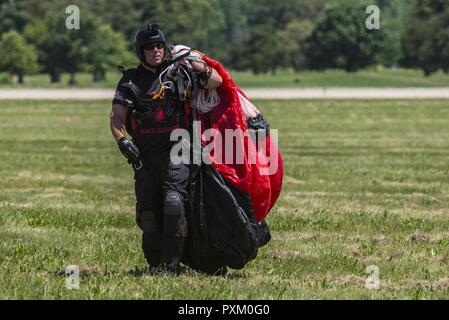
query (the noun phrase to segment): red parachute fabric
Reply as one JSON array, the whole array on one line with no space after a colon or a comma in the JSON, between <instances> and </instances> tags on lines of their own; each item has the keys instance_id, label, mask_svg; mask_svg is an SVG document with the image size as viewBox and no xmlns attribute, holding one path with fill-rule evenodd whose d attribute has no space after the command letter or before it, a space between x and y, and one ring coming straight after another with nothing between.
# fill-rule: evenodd
<instances>
[{"instance_id":1,"label":"red parachute fabric","mask_svg":"<svg viewBox=\"0 0 449 320\"><path fill-rule=\"evenodd\" d=\"M247 117L242 107L240 95L248 99L243 92L235 83L225 68L218 62L202 54L205 62L219 73L223 81L222 85L217 90L221 102L209 112L205 114L200 114L199 118L203 134L205 129L212 128L223 137L221 148L217 146L215 138L209 139L202 138L204 144L214 144L214 149L210 153L213 167L219 172L221 176L233 186L249 194L251 198L254 212L257 221L262 221L270 211L279 197L281 191L284 172L281 154L278 149L270 134L268 134L260 149L260 141L257 147L252 138L246 135L236 136L232 163L225 160L227 154L229 157L229 149L225 150L225 129L239 129L247 133ZM239 145L243 151L243 161L237 161L236 153ZM272 167L274 160L277 164Z\"/></svg>"}]
</instances>

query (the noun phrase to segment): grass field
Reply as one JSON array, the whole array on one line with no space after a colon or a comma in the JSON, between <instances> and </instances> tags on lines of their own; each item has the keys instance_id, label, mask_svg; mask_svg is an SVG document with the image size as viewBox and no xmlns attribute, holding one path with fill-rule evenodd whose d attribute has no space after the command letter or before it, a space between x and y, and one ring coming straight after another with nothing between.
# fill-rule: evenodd
<instances>
[{"instance_id":1,"label":"grass field","mask_svg":"<svg viewBox=\"0 0 449 320\"><path fill-rule=\"evenodd\" d=\"M276 75L267 74L255 75L250 72L231 72L234 80L242 87L250 88L265 87L282 88L305 87L449 87L449 75L442 73L436 73L427 78L423 76L422 71L418 70L397 69L395 70L387 69L373 70L363 70L353 73L349 73L339 70L330 70L323 72L304 72L296 73L292 71L282 70L276 73ZM60 83L51 84L48 75L38 75L25 77L25 85L5 83L0 74L0 88L14 87L17 88L67 88L69 76L64 74ZM99 88L115 88L121 74L118 72L109 72L106 81L95 83L92 82L91 75L86 73L81 73L76 76L77 82L76 87Z\"/></svg>"},{"instance_id":2,"label":"grass field","mask_svg":"<svg viewBox=\"0 0 449 320\"><path fill-rule=\"evenodd\" d=\"M283 193L268 220L274 238L244 270L233 270L225 277L210 277L188 272L177 278L142 275L145 264L140 247L140 232L134 221L134 200L132 172L118 151L108 129L109 102L0 101L0 299L231 299L389 299L449 298L449 109L447 101L256 101L274 128L279 128L280 144L285 163L285 179ZM68 290L65 286L64 270L69 265L78 265L81 270L80 290ZM380 269L381 288L376 290L365 289L366 269L371 264Z\"/></svg>"}]
</instances>

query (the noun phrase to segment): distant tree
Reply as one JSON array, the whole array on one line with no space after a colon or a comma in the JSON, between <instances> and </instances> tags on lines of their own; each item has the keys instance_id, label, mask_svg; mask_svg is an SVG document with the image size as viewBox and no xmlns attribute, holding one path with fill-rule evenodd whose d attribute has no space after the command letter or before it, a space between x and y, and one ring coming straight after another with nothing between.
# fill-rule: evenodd
<instances>
[{"instance_id":1,"label":"distant tree","mask_svg":"<svg viewBox=\"0 0 449 320\"><path fill-rule=\"evenodd\" d=\"M377 4L381 11L381 26L388 35L388 41L391 41L387 46L387 51L385 52L383 64L390 65L397 65L403 57L401 42L401 38L404 32L407 20L410 15L413 4L416 0L410 0L406 1L402 0L377 0Z\"/></svg>"},{"instance_id":2,"label":"distant tree","mask_svg":"<svg viewBox=\"0 0 449 320\"><path fill-rule=\"evenodd\" d=\"M246 70L250 69L255 74L271 72L272 74L276 74L276 69L281 65L283 56L282 55L282 48L278 39L276 29L272 26L263 24L263 25L253 26L248 32L245 43L246 44L236 49L234 53L237 57L236 70Z\"/></svg>"},{"instance_id":3,"label":"distant tree","mask_svg":"<svg viewBox=\"0 0 449 320\"><path fill-rule=\"evenodd\" d=\"M92 73L94 82L105 80L106 76L106 71L111 69L119 65L127 65L134 64L138 61L133 57L136 56L127 50L128 43L124 38L122 34L113 31L111 25L102 25L95 31L95 38L87 45L86 70Z\"/></svg>"},{"instance_id":4,"label":"distant tree","mask_svg":"<svg viewBox=\"0 0 449 320\"><path fill-rule=\"evenodd\" d=\"M35 47L27 43L23 37L17 31L10 31L3 34L0 40L0 70L7 72L18 77L18 83L23 83L23 79L24 75L32 74L38 71L38 67L37 60L38 56Z\"/></svg>"},{"instance_id":5,"label":"distant tree","mask_svg":"<svg viewBox=\"0 0 449 320\"><path fill-rule=\"evenodd\" d=\"M82 14L80 29L66 29L66 20L67 16L64 11L56 10L58 11L51 11L45 16L44 21L47 31L44 39L39 41L38 47L41 54L41 59L44 70L49 74L52 82L59 82L61 74L64 72L70 73L69 85L75 85L75 74L83 70L87 64L88 48L89 44L94 42L96 31L96 20L94 16L88 13Z\"/></svg>"},{"instance_id":6,"label":"distant tree","mask_svg":"<svg viewBox=\"0 0 449 320\"><path fill-rule=\"evenodd\" d=\"M325 4L324 0L309 1L305 0L287 0L281 1L259 0L248 0L249 4L244 14L247 18L247 30L244 35L240 47L234 48L231 52L232 60L236 69L241 70L251 69L254 72L258 73L271 71L274 74L279 67L292 67L298 70L305 67L304 48L305 39L310 32L313 24L312 21L319 15Z\"/></svg>"},{"instance_id":7,"label":"distant tree","mask_svg":"<svg viewBox=\"0 0 449 320\"><path fill-rule=\"evenodd\" d=\"M297 71L307 68L306 62L307 63L305 52L305 44L306 40L313 28L313 23L309 20L305 20L301 21L297 20L293 20L287 24L284 30L278 31L279 40L282 44L281 57L283 67L292 68Z\"/></svg>"},{"instance_id":8,"label":"distant tree","mask_svg":"<svg viewBox=\"0 0 449 320\"><path fill-rule=\"evenodd\" d=\"M441 63L441 67L445 73L449 73L449 4L444 9L444 11L440 13L438 25L439 25L437 32L435 34L436 43L437 49L440 54L440 58L439 59Z\"/></svg>"},{"instance_id":9,"label":"distant tree","mask_svg":"<svg viewBox=\"0 0 449 320\"><path fill-rule=\"evenodd\" d=\"M29 13L25 8L24 4L20 1L12 0L0 0L0 34L4 33L11 30L21 31L25 25L27 20L29 17Z\"/></svg>"},{"instance_id":10,"label":"distant tree","mask_svg":"<svg viewBox=\"0 0 449 320\"><path fill-rule=\"evenodd\" d=\"M65 27L65 18L63 15L54 13L46 16L45 19L45 23L48 28L47 36L39 48L42 53L42 60L45 73L46 71L50 76L51 82L59 82L62 73L71 67L66 66L72 63L70 56L70 52L73 51L73 47L78 45L78 40L70 38L70 32L78 32L75 30L67 30Z\"/></svg>"},{"instance_id":11,"label":"distant tree","mask_svg":"<svg viewBox=\"0 0 449 320\"><path fill-rule=\"evenodd\" d=\"M220 9L218 0L167 0L163 1L148 2L148 4L150 15L161 28L164 32L169 43L184 44L191 47L197 48L207 54L217 59L221 59L225 51L222 50L225 44L225 18L223 13Z\"/></svg>"},{"instance_id":12,"label":"distant tree","mask_svg":"<svg viewBox=\"0 0 449 320\"><path fill-rule=\"evenodd\" d=\"M222 63L229 67L235 68L236 62L233 58L233 54L236 49L244 45L245 35L248 31L248 17L247 12L250 5L249 1L245 0L235 0L231 1L227 0L219 0L219 7L224 16L224 35L222 36L224 39L221 46L220 58ZM207 51L207 48L203 49Z\"/></svg>"},{"instance_id":13,"label":"distant tree","mask_svg":"<svg viewBox=\"0 0 449 320\"><path fill-rule=\"evenodd\" d=\"M23 35L27 42L33 45L37 49L38 57L38 63L40 66L44 66L45 53L41 50L49 36L47 26L43 20L37 19L29 21L27 25L25 26L23 31Z\"/></svg>"},{"instance_id":14,"label":"distant tree","mask_svg":"<svg viewBox=\"0 0 449 320\"><path fill-rule=\"evenodd\" d=\"M122 33L127 42L128 48L132 49L132 38L135 31L153 20L154 16L153 9L150 8L156 3L163 0L155 0L151 1L143 0L84 0L82 6L80 9L96 16L97 18L97 26L102 25L110 25L114 31Z\"/></svg>"},{"instance_id":15,"label":"distant tree","mask_svg":"<svg viewBox=\"0 0 449 320\"><path fill-rule=\"evenodd\" d=\"M278 30L284 29L288 23L294 20L313 20L318 16L325 5L329 1L325 0L316 0L312 1L308 0L285 0L281 1L263 0L248 0L247 10L243 13L247 16L248 24L251 26L265 24L270 24Z\"/></svg>"},{"instance_id":16,"label":"distant tree","mask_svg":"<svg viewBox=\"0 0 449 320\"><path fill-rule=\"evenodd\" d=\"M421 68L426 76L427 76L441 68L447 70L448 66L447 58L448 48L449 4L446 0L417 0L413 9L412 14L406 26L402 40L402 45L404 53L403 63L409 67L417 67Z\"/></svg>"},{"instance_id":17,"label":"distant tree","mask_svg":"<svg viewBox=\"0 0 449 320\"><path fill-rule=\"evenodd\" d=\"M15 4L20 3L22 11L27 13L28 20L31 19L38 19L44 17L48 12L53 10L57 11L64 12L65 8L69 5L67 2L58 0L14 0ZM79 0L75 3L79 4L87 1L85 0ZM96 0L86 0L88 1L98 1ZM10 0L3 0L6 1L12 1Z\"/></svg>"},{"instance_id":18,"label":"distant tree","mask_svg":"<svg viewBox=\"0 0 449 320\"><path fill-rule=\"evenodd\" d=\"M367 29L365 24L367 16L365 12L367 6L354 1L338 2L331 6L327 7L323 14L316 23L313 30L307 40L306 54L308 62L308 67L319 70L331 68L341 68L351 72L366 67L370 65L382 63L387 53L392 42L383 28L370 30Z\"/></svg>"}]
</instances>

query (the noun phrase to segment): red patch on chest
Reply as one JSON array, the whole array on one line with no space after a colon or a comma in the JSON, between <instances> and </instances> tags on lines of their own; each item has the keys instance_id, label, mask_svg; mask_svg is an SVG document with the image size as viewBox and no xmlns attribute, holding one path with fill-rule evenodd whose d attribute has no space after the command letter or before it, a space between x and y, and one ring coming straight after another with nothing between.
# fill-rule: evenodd
<instances>
[{"instance_id":1,"label":"red patch on chest","mask_svg":"<svg viewBox=\"0 0 449 320\"><path fill-rule=\"evenodd\" d=\"M155 112L153 117L155 121L164 121L165 119L165 113L161 107L159 106L158 106Z\"/></svg>"}]
</instances>

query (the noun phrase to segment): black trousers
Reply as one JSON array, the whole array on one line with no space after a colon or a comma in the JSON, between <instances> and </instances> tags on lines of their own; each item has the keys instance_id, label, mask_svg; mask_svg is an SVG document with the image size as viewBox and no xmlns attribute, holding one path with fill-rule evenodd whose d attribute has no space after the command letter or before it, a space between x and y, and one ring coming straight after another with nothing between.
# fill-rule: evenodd
<instances>
[{"instance_id":1,"label":"black trousers","mask_svg":"<svg viewBox=\"0 0 449 320\"><path fill-rule=\"evenodd\" d=\"M168 155L154 155L154 154L145 158L145 174L139 173L135 173L136 215L136 222L143 232L142 237L142 248L146 259L150 267L158 267L162 265L171 268L177 268L182 257L186 236L187 238L187 225L185 213L185 208L188 196L189 166L182 164L176 165L171 162ZM173 206L173 201L180 203L180 206Z\"/></svg>"}]
</instances>

